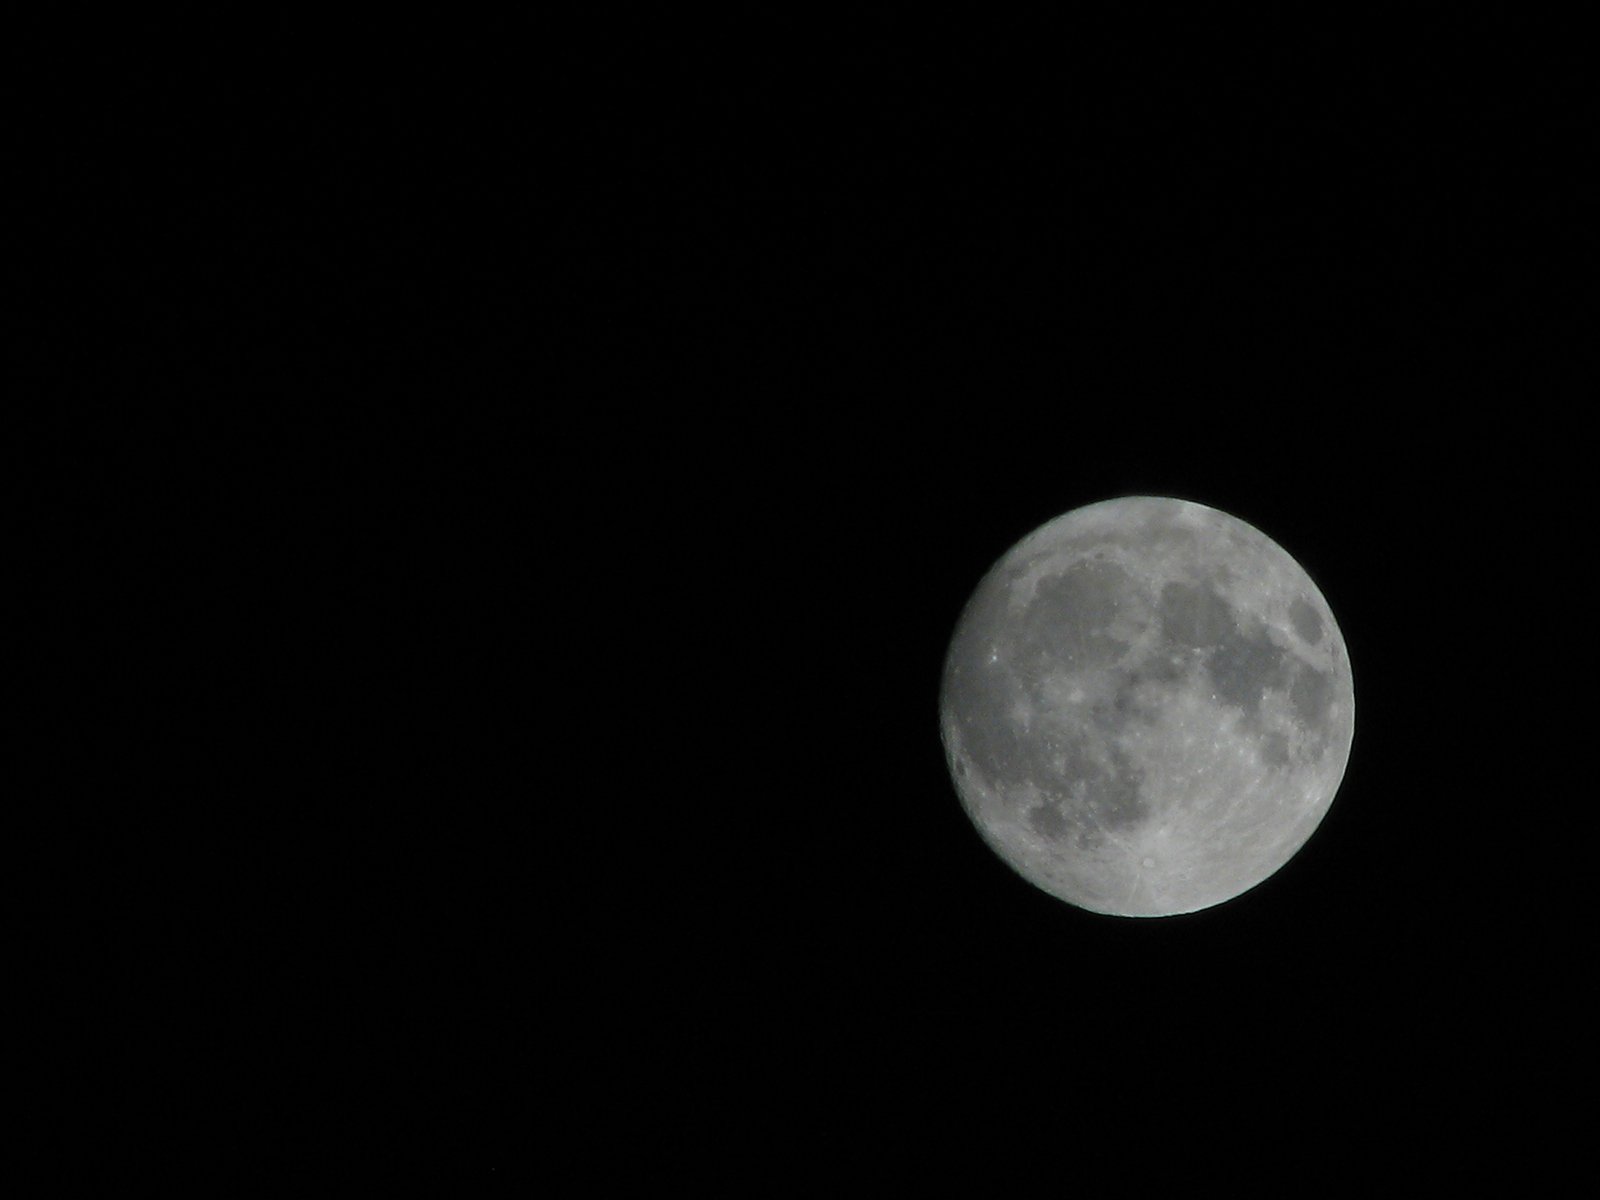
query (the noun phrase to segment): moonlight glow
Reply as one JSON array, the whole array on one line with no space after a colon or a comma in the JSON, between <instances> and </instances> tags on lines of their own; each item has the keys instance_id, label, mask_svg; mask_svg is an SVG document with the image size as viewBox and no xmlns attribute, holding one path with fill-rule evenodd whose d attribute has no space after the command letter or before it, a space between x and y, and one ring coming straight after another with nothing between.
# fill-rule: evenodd
<instances>
[{"instance_id":1,"label":"moonlight glow","mask_svg":"<svg viewBox=\"0 0 1600 1200\"><path fill-rule=\"evenodd\" d=\"M1195 911L1235 897L1277 871L1312 834L1328 809L1345 770L1353 734L1354 699L1350 665L1333 613L1307 574L1284 550L1252 526L1211 508L1173 499L1132 496L1079 508L1043 526L1014 546L982 580L957 624L947 658L941 697L942 733L951 774L966 810L988 844L1025 879L1063 900L1094 911L1127 916L1160 916Z\"/></svg>"}]
</instances>

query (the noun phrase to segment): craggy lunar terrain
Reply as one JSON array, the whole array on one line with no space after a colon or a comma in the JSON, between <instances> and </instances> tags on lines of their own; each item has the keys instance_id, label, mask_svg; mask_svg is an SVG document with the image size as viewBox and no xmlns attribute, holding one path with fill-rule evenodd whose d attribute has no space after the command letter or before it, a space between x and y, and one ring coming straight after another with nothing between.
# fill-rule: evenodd
<instances>
[{"instance_id":1,"label":"craggy lunar terrain","mask_svg":"<svg viewBox=\"0 0 1600 1200\"><path fill-rule=\"evenodd\" d=\"M1350 664L1333 613L1307 574L1283 549L1250 525L1203 505L1165 498L1130 497L1089 505L1051 521L1015 545L984 577L960 618L948 653L941 692L941 728L949 766L963 805L988 844L1024 878L1061 899L1098 913L1159 917L1199 910L1239 895L1276 871L1302 846L1323 818L1342 778L1352 742L1354 701Z\"/></svg>"}]
</instances>

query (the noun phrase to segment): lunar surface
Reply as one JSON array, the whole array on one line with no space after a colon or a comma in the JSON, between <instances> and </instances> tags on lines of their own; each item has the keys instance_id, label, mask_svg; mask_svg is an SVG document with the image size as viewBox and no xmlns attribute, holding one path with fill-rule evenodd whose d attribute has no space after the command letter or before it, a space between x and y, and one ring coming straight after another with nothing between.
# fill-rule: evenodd
<instances>
[{"instance_id":1,"label":"lunar surface","mask_svg":"<svg viewBox=\"0 0 1600 1200\"><path fill-rule=\"evenodd\" d=\"M946 659L940 699L941 734L956 791L983 839L1022 877L1056 897L1097 913L1163 917L1203 909L1239 895L1276 872L1310 837L1328 810L1346 768L1355 726L1352 674L1340 630L1320 590L1286 551L1246 522L1194 502L1130 496L1082 507L1049 522L1016 544L983 578L958 621Z\"/></svg>"}]
</instances>

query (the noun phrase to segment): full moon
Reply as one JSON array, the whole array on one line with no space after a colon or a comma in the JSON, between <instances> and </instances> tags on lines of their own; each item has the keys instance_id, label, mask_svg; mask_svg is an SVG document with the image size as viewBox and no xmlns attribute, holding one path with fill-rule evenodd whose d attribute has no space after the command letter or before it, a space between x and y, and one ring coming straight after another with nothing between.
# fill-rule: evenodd
<instances>
[{"instance_id":1,"label":"full moon","mask_svg":"<svg viewBox=\"0 0 1600 1200\"><path fill-rule=\"evenodd\" d=\"M1280 869L1316 830L1334 798L1348 762L1354 727L1353 679L1342 635L1321 592L1288 552L1248 523L1198 503L1140 495L1091 504L1050 521L1012 547L982 579L959 619L946 658L940 696L941 733L951 776L965 810L988 845L1023 878L1054 896L1093 912L1132 917L1168 916L1201 910L1239 896Z\"/></svg>"}]
</instances>

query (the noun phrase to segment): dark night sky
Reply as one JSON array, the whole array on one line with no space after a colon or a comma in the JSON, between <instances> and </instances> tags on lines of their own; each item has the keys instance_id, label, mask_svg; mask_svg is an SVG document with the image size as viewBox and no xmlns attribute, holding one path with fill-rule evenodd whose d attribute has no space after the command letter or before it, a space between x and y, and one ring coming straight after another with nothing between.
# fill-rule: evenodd
<instances>
[{"instance_id":1,"label":"dark night sky","mask_svg":"<svg viewBox=\"0 0 1600 1200\"><path fill-rule=\"evenodd\" d=\"M1551 661L1542 650L1551 538L1571 500L1579 344L1592 317L1593 233L1571 165L1592 136L1560 95L1375 79L1343 60L1323 76L1174 74L1140 56L1101 65L1085 81L1008 71L1003 55L947 74L905 53L867 57L789 91L759 81L635 130L622 214L650 221L599 258L617 272L616 302L651 332L642 349L660 404L648 431L690 436L680 468L700 553L666 529L661 571L693 575L688 665L720 668L710 700L693 706L676 803L694 805L709 765L722 785L707 835L718 871L660 954L682 1014L649 1026L675 1070L662 1098L731 1089L714 1111L805 1162L866 1159L891 1176L970 1156L1034 1182L1119 1179L1130 1157L1159 1173L1231 1175L1225 1144L1333 1167L1382 1153L1422 1167L1547 1136L1562 1122L1540 1101L1569 1034L1574 942L1560 930L1561 848L1533 845L1517 827L1545 807ZM1017 880L977 841L948 786L935 730L937 669L957 613L982 571L1015 540L1050 517L1096 499L1136 492L1188 497L1243 517L1285 545L1321 585L1346 634L1357 683L1357 742L1339 799L1315 839L1286 869L1243 899L1192 917L1137 923L1078 913Z\"/></svg>"},{"instance_id":2,"label":"dark night sky","mask_svg":"<svg viewBox=\"0 0 1600 1200\"><path fill-rule=\"evenodd\" d=\"M946 29L940 48L891 38L808 52L775 31L760 54L555 47L539 61L291 78L268 103L220 66L192 89L148 77L110 104L60 96L82 139L57 145L45 182L75 231L59 252L82 268L37 307L40 330L112 312L113 343L83 394L113 379L130 401L57 486L104 519L120 552L116 616L80 597L53 618L97 629L103 717L133 711L157 731L131 748L167 782L138 820L111 810L97 837L159 851L131 973L182 975L199 1068L245 1079L288 1155L368 1144L578 1182L643 1169L800 1171L888 1186L973 1163L1017 1184L1235 1178L1236 1151L1330 1168L1396 1154L1412 1169L1514 1158L1567 1128L1547 1097L1571 1067L1578 879L1553 699L1592 656L1577 565L1594 539L1577 503L1594 313L1593 126L1559 69L1526 86L1439 42L1424 69L1385 70L1354 46L1216 60L1184 42L1021 61L1028 30L970 44ZM980 574L1023 533L1082 503L1140 492L1196 499L1256 524L1310 571L1339 619L1356 673L1357 739L1339 799L1307 848L1251 894L1191 917L1132 922L1078 912L1025 885L983 847L955 801L938 746L935 697L946 639ZM110 561L95 540L52 551L63 579ZM97 467L134 461L135 489L112 495Z\"/></svg>"}]
</instances>

